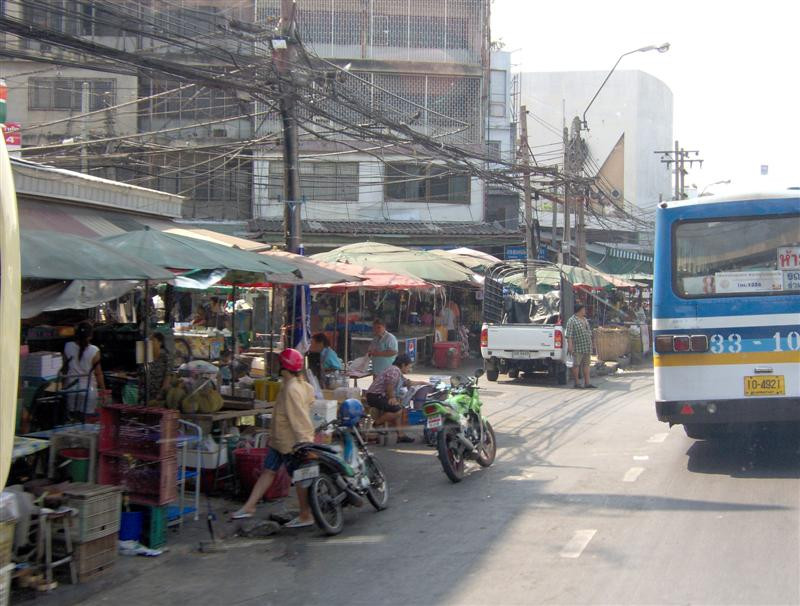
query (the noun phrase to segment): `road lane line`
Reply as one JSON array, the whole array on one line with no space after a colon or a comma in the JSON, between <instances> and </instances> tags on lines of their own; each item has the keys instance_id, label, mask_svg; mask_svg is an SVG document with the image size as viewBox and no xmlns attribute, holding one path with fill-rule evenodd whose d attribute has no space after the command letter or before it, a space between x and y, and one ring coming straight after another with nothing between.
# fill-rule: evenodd
<instances>
[{"instance_id":1,"label":"road lane line","mask_svg":"<svg viewBox=\"0 0 800 606\"><path fill-rule=\"evenodd\" d=\"M631 467L625 474L622 481L625 482L635 482L641 474L646 469L642 467Z\"/></svg>"},{"instance_id":2,"label":"road lane line","mask_svg":"<svg viewBox=\"0 0 800 606\"><path fill-rule=\"evenodd\" d=\"M647 455L636 455L632 458L636 461L647 461L649 460L649 456Z\"/></svg>"},{"instance_id":3,"label":"road lane line","mask_svg":"<svg viewBox=\"0 0 800 606\"><path fill-rule=\"evenodd\" d=\"M594 529L586 529L584 530L576 530L572 538L562 550L560 554L561 558L579 558L598 530Z\"/></svg>"},{"instance_id":4,"label":"road lane line","mask_svg":"<svg viewBox=\"0 0 800 606\"><path fill-rule=\"evenodd\" d=\"M665 441L669 434L667 433L660 433L652 436L648 439L649 444L650 443L661 443Z\"/></svg>"}]
</instances>

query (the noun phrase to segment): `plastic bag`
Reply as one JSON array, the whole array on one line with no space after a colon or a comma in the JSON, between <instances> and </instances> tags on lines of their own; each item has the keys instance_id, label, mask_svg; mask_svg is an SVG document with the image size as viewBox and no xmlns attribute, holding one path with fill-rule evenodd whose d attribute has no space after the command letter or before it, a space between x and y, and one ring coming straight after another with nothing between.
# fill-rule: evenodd
<instances>
[{"instance_id":1,"label":"plastic bag","mask_svg":"<svg viewBox=\"0 0 800 606\"><path fill-rule=\"evenodd\" d=\"M572 354L568 352L565 358L565 366L568 368L572 368L574 365L574 358Z\"/></svg>"},{"instance_id":2,"label":"plastic bag","mask_svg":"<svg viewBox=\"0 0 800 606\"><path fill-rule=\"evenodd\" d=\"M370 362L369 356L362 356L355 359L349 363L348 368L349 371L354 373L361 374L365 374L369 372Z\"/></svg>"}]
</instances>

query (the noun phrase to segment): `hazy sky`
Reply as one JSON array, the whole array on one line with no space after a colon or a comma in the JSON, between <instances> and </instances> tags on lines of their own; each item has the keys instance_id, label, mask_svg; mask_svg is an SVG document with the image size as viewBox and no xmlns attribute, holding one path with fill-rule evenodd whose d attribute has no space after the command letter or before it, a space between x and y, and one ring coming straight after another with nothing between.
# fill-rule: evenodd
<instances>
[{"instance_id":1,"label":"hazy sky","mask_svg":"<svg viewBox=\"0 0 800 606\"><path fill-rule=\"evenodd\" d=\"M511 52L516 71L609 70L622 53L652 44L672 43L668 53L637 53L624 58L617 69L642 69L663 81L674 94L674 136L685 149L699 149L704 167L692 169L685 182L702 188L716 180L732 179L731 189L800 186L800 82L797 68L800 57L800 3L795 0L763 0L756 2L706 0L659 2L652 0L612 0L605 2L578 0L493 0L492 39L502 39ZM760 177L761 164L769 165L769 178Z\"/></svg>"}]
</instances>

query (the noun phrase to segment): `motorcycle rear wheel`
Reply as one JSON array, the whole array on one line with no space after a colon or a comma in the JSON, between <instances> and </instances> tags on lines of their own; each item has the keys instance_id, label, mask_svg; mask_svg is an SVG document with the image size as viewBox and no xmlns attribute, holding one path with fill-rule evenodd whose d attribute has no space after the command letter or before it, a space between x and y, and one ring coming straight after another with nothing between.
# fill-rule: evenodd
<instances>
[{"instance_id":1,"label":"motorcycle rear wheel","mask_svg":"<svg viewBox=\"0 0 800 606\"><path fill-rule=\"evenodd\" d=\"M463 452L463 448L458 442L456 435L459 428L452 426L447 426L439 431L437 445L439 458L444 471L451 482L456 483L460 482L464 478L465 472L465 457Z\"/></svg>"},{"instance_id":2,"label":"motorcycle rear wheel","mask_svg":"<svg viewBox=\"0 0 800 606\"><path fill-rule=\"evenodd\" d=\"M338 535L343 529L344 521L342 504L333 501L340 491L331 478L324 474L314 479L309 489L309 502L313 516L319 528L329 535Z\"/></svg>"},{"instance_id":3,"label":"motorcycle rear wheel","mask_svg":"<svg viewBox=\"0 0 800 606\"><path fill-rule=\"evenodd\" d=\"M487 467L491 466L495 459L496 453L496 443L494 431L487 419L484 423L484 433L483 448L479 451L480 453L476 458L477 463L483 467Z\"/></svg>"},{"instance_id":4,"label":"motorcycle rear wheel","mask_svg":"<svg viewBox=\"0 0 800 606\"><path fill-rule=\"evenodd\" d=\"M378 511L382 511L388 506L389 492L389 486L384 473L378 461L373 457L365 460L365 464L367 469L367 475L370 481L370 486L367 491L367 497L374 508Z\"/></svg>"}]
</instances>

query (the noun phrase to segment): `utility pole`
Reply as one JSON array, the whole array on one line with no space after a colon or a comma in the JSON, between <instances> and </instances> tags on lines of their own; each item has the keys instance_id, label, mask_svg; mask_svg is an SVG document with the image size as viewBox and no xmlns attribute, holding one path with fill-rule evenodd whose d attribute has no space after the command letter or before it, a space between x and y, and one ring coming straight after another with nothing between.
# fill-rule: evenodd
<instances>
[{"instance_id":1,"label":"utility pole","mask_svg":"<svg viewBox=\"0 0 800 606\"><path fill-rule=\"evenodd\" d=\"M561 245L561 250L558 257L561 264L570 264L570 252L571 248L570 229L570 208L569 201L571 193L571 180L572 176L570 155L569 150L570 144L568 127L563 127L563 133L564 155L564 172L565 176L564 191L564 224Z\"/></svg>"},{"instance_id":2,"label":"utility pole","mask_svg":"<svg viewBox=\"0 0 800 606\"><path fill-rule=\"evenodd\" d=\"M81 150L81 173L88 173L88 126L89 118L86 114L90 112L90 86L88 81L83 81L81 91L81 112L83 115L81 121L81 137L82 141Z\"/></svg>"},{"instance_id":3,"label":"utility pole","mask_svg":"<svg viewBox=\"0 0 800 606\"><path fill-rule=\"evenodd\" d=\"M582 122L580 117L576 116L573 120L569 131L565 126L563 134L564 148L565 196L564 221L564 239L562 243L562 250L564 254L563 263L571 266L571 244L572 240L570 231L571 207L575 190L572 181L582 172L585 160L588 154L588 148L581 136ZM578 203L576 215L576 246L579 264L585 266L586 259L583 203Z\"/></svg>"},{"instance_id":4,"label":"utility pole","mask_svg":"<svg viewBox=\"0 0 800 606\"><path fill-rule=\"evenodd\" d=\"M655 151L656 154L661 154L661 162L667 165L668 169L675 163L674 195L673 200L681 200L686 198L685 191L685 176L688 172L685 167L688 162L690 169L696 162L702 168L703 159L698 158L699 150L686 150L680 147L679 142L676 140L674 144L674 150L665 150Z\"/></svg>"},{"instance_id":5,"label":"utility pole","mask_svg":"<svg viewBox=\"0 0 800 606\"><path fill-rule=\"evenodd\" d=\"M294 88L292 77L292 65L296 63L297 50L294 42L295 6L293 0L281 0L280 40L273 40L273 53L276 69L281 79L281 93L279 108L282 124L283 159L284 224L287 251L298 253L301 248L302 234L300 204L301 197L300 188L297 127Z\"/></svg>"},{"instance_id":6,"label":"utility pole","mask_svg":"<svg viewBox=\"0 0 800 606\"><path fill-rule=\"evenodd\" d=\"M532 207L530 158L527 127L527 113L526 106L522 105L520 109L520 132L518 152L518 158L522 161L523 167L524 211L525 235L527 258L529 261L534 260L537 256L534 249L533 232Z\"/></svg>"}]
</instances>

